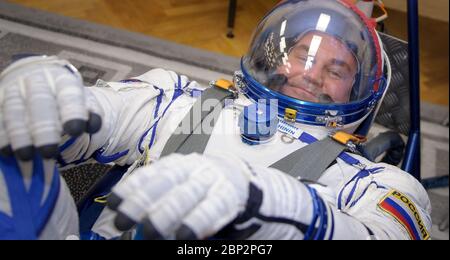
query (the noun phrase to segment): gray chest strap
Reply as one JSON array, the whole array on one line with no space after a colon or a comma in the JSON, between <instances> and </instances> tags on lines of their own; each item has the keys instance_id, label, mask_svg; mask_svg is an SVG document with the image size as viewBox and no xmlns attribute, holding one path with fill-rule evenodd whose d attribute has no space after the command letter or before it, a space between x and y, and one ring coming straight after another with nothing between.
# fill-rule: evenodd
<instances>
[{"instance_id":1,"label":"gray chest strap","mask_svg":"<svg viewBox=\"0 0 450 260\"><path fill-rule=\"evenodd\" d=\"M211 87L204 91L199 99L194 104L190 111L181 122L166 144L161 154L161 157L174 153L186 154L195 153L203 153L210 138L212 130L225 104L225 99L232 99L234 95L232 92L216 87ZM208 129L211 131L203 131Z\"/></svg>"},{"instance_id":2,"label":"gray chest strap","mask_svg":"<svg viewBox=\"0 0 450 260\"><path fill-rule=\"evenodd\" d=\"M195 103L189 112L181 122L166 144L161 154L161 158L173 153L187 154L196 153L203 153L207 145L211 135L211 131L202 131L207 127L212 130L225 104L225 100L233 98L233 93L216 87L212 87L204 91L201 97ZM329 138L311 144L294 152L269 167L277 169L295 177L299 177L311 181L317 181L323 173L328 167L346 147ZM207 107L205 107L205 101L208 101Z\"/></svg>"},{"instance_id":3,"label":"gray chest strap","mask_svg":"<svg viewBox=\"0 0 450 260\"><path fill-rule=\"evenodd\" d=\"M326 170L347 147L333 140L329 137L325 138L325 139L315 142L297 150L273 164L270 167L284 172L294 177L300 177L303 179L310 181L317 182L318 180Z\"/></svg>"}]
</instances>

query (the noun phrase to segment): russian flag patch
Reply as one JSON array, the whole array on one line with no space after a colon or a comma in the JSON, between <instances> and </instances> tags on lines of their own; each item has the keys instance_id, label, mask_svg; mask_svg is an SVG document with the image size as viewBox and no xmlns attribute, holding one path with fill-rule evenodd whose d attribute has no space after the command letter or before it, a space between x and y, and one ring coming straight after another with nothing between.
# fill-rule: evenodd
<instances>
[{"instance_id":1,"label":"russian flag patch","mask_svg":"<svg viewBox=\"0 0 450 260\"><path fill-rule=\"evenodd\" d=\"M401 193L395 190L392 190L379 202L378 207L384 212L395 218L395 220L401 224L405 229L409 235L411 239L416 240L427 240L431 237L427 230L418 210L415 205L408 197Z\"/></svg>"}]
</instances>

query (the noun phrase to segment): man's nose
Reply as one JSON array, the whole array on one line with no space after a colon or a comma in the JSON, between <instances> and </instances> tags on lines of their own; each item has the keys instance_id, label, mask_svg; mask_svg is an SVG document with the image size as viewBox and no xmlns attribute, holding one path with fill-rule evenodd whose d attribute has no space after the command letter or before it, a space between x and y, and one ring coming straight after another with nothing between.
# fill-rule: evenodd
<instances>
[{"instance_id":1,"label":"man's nose","mask_svg":"<svg viewBox=\"0 0 450 260\"><path fill-rule=\"evenodd\" d=\"M323 81L322 77L322 73L319 67L314 64L308 68L305 68L304 73L304 77L308 82L313 84L319 87L321 86Z\"/></svg>"}]
</instances>

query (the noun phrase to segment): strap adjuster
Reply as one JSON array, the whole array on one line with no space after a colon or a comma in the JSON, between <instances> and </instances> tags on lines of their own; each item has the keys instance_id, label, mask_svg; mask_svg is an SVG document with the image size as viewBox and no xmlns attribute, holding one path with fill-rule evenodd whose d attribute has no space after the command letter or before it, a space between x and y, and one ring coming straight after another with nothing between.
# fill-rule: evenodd
<instances>
[{"instance_id":1,"label":"strap adjuster","mask_svg":"<svg viewBox=\"0 0 450 260\"><path fill-rule=\"evenodd\" d=\"M342 144L346 146L351 150L349 151L355 152L356 150L356 146L362 144L367 141L367 137L360 135L354 135L341 131L339 131L335 133L330 135L331 138L337 142Z\"/></svg>"},{"instance_id":2,"label":"strap adjuster","mask_svg":"<svg viewBox=\"0 0 450 260\"><path fill-rule=\"evenodd\" d=\"M232 89L230 88L234 88L234 84L230 81L225 79L218 79L217 81L213 82L214 86L227 90Z\"/></svg>"},{"instance_id":3,"label":"strap adjuster","mask_svg":"<svg viewBox=\"0 0 450 260\"><path fill-rule=\"evenodd\" d=\"M233 98L237 98L238 94L238 92L234 85L234 83L228 80L224 79L219 79L215 81L212 81L210 84L211 87L215 87L233 93Z\"/></svg>"}]
</instances>

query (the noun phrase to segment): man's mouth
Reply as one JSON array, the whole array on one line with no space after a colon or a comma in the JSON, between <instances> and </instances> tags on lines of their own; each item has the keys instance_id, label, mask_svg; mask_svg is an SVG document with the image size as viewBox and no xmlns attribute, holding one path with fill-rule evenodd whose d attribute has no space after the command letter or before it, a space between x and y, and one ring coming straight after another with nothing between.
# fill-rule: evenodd
<instances>
[{"instance_id":1,"label":"man's mouth","mask_svg":"<svg viewBox=\"0 0 450 260\"><path fill-rule=\"evenodd\" d=\"M316 95L313 93L307 90L306 88L298 87L297 89L304 92L305 93L306 93L311 96L315 98L316 98Z\"/></svg>"},{"instance_id":2,"label":"man's mouth","mask_svg":"<svg viewBox=\"0 0 450 260\"><path fill-rule=\"evenodd\" d=\"M288 84L283 88L282 92L287 95L301 100L315 102L318 100L317 95L310 91L305 88L298 86L293 86Z\"/></svg>"}]
</instances>

